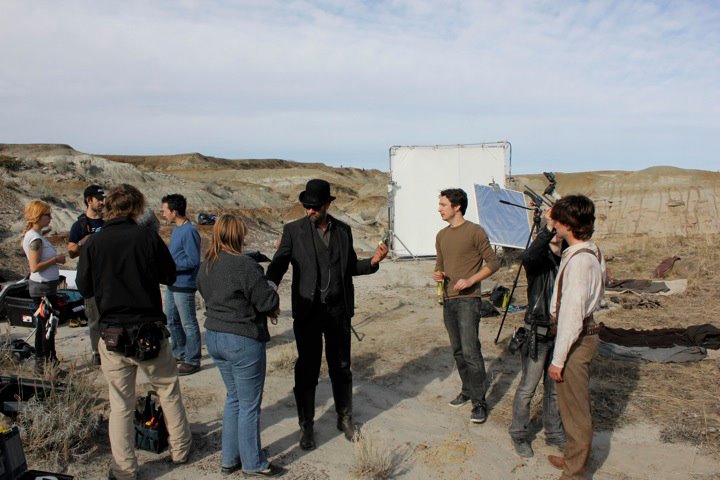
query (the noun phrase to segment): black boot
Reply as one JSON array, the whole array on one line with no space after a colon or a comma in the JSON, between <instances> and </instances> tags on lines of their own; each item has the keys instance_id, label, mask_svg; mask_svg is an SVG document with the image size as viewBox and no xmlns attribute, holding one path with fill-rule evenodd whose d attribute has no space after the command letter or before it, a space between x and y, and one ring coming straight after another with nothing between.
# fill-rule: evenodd
<instances>
[{"instance_id":1,"label":"black boot","mask_svg":"<svg viewBox=\"0 0 720 480\"><path fill-rule=\"evenodd\" d=\"M355 437L355 429L352 420L352 383L332 383L333 394L337 416L337 427L339 431L343 432L345 437L348 441L352 441Z\"/></svg>"},{"instance_id":2,"label":"black boot","mask_svg":"<svg viewBox=\"0 0 720 480\"><path fill-rule=\"evenodd\" d=\"M300 430L300 438L299 445L302 450L312 450L316 448L316 444L314 438L314 430L313 432L315 408L314 406L315 396L315 387L302 389L294 388L295 399L297 407Z\"/></svg>"}]
</instances>

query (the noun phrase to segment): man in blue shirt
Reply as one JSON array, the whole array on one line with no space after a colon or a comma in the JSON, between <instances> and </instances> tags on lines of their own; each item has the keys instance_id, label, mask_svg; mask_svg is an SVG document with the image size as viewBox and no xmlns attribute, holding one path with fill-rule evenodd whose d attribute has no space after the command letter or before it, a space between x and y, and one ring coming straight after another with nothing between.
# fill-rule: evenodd
<instances>
[{"instance_id":1,"label":"man in blue shirt","mask_svg":"<svg viewBox=\"0 0 720 480\"><path fill-rule=\"evenodd\" d=\"M71 227L68 239L68 256L73 259L80 255L81 248L93 233L99 232L104 224L102 216L104 201L104 189L98 185L90 185L84 190L83 199L86 209L85 213L81 214ZM100 365L100 356L98 352L98 344L100 336L99 321L99 313L94 298L85 298L85 314L87 318L90 341L93 355L92 361L94 365Z\"/></svg>"},{"instance_id":2,"label":"man in blue shirt","mask_svg":"<svg viewBox=\"0 0 720 480\"><path fill-rule=\"evenodd\" d=\"M186 198L178 193L162 197L162 215L168 224L175 224L171 236L169 250L176 264L177 276L175 283L167 288L164 305L171 337L172 352L179 364L178 371L180 375L190 375L200 370L201 348L201 336L196 314L195 293L197 289L196 279L200 263L200 247L201 241L198 231L186 216Z\"/></svg>"}]
</instances>

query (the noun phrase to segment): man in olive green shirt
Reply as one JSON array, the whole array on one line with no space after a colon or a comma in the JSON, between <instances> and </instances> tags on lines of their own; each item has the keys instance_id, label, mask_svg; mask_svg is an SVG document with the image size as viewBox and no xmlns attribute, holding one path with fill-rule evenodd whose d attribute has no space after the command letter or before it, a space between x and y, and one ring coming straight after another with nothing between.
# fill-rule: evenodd
<instances>
[{"instance_id":1,"label":"man in olive green shirt","mask_svg":"<svg viewBox=\"0 0 720 480\"><path fill-rule=\"evenodd\" d=\"M450 402L450 406L459 407L472 400L471 423L484 423L487 418L487 407L485 399L485 391L486 373L479 338L481 295L481 281L493 274L500 266L484 230L475 223L465 220L464 216L468 203L467 194L461 189L446 189L440 193L438 210L443 220L450 224L437 234L436 241L437 260L433 280L444 283L444 299L443 314L455 360L462 383L462 389L455 399Z\"/></svg>"}]
</instances>

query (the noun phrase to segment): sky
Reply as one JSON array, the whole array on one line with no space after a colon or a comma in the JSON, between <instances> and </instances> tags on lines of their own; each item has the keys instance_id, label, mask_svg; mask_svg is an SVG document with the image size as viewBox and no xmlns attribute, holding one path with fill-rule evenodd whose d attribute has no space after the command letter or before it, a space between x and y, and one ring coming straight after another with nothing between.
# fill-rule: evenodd
<instances>
[{"instance_id":1,"label":"sky","mask_svg":"<svg viewBox=\"0 0 720 480\"><path fill-rule=\"evenodd\" d=\"M512 143L512 173L532 173L544 171L640 170L657 164L720 171L720 1L602 1L298 0L157 0L153 1L53 0L0 0L0 143L64 143L84 152L102 154L165 154L195 152L226 158L274 158L388 170L389 148L395 145L447 145L503 141Z\"/></svg>"}]
</instances>

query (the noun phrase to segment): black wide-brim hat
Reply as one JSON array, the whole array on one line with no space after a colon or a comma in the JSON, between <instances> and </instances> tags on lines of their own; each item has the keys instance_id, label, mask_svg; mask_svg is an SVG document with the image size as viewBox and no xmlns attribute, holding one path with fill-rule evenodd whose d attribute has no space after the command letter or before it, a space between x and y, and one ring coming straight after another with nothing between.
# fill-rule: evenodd
<instances>
[{"instance_id":1,"label":"black wide-brim hat","mask_svg":"<svg viewBox=\"0 0 720 480\"><path fill-rule=\"evenodd\" d=\"M307 205L319 206L323 205L329 201L333 201L336 197L330 195L330 185L327 181L320 179L313 179L307 182L305 190L299 194L299 200L302 204Z\"/></svg>"}]
</instances>

